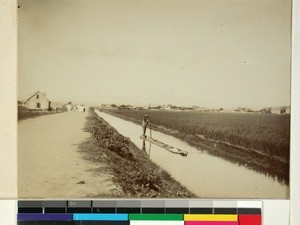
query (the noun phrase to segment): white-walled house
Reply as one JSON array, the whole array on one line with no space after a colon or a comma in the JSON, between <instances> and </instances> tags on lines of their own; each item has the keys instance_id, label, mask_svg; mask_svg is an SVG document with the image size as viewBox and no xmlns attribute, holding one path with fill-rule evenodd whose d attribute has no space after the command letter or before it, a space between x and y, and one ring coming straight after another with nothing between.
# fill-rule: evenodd
<instances>
[{"instance_id":1,"label":"white-walled house","mask_svg":"<svg viewBox=\"0 0 300 225\"><path fill-rule=\"evenodd\" d=\"M42 92L38 91L35 93L25 101L25 104L26 108L30 109L41 110L48 110L51 106L51 101L50 101L46 98L46 94Z\"/></svg>"}]
</instances>

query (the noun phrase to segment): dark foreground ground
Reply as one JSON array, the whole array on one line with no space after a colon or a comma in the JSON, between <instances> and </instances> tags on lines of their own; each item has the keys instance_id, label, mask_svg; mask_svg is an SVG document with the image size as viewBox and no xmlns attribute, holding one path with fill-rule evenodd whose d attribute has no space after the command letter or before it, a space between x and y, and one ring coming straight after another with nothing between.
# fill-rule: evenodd
<instances>
[{"instance_id":1,"label":"dark foreground ground","mask_svg":"<svg viewBox=\"0 0 300 225\"><path fill-rule=\"evenodd\" d=\"M97 197L124 197L151 198L155 197L164 198L186 198L197 197L171 177L169 174L151 161L146 153L142 151L126 138L121 135L105 121L101 118L92 110L90 110L84 130L91 133L93 136L80 145L81 152L83 153L85 158L94 162L104 164L106 166L99 169L99 173L104 170L112 174L113 180L123 191L122 196L111 196L115 194Z\"/></svg>"}]
</instances>

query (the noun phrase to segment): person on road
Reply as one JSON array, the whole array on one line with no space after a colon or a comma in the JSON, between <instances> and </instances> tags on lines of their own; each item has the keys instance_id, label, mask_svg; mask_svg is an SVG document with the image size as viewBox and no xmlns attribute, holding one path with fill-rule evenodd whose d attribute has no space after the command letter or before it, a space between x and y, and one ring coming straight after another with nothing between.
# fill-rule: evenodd
<instances>
[{"instance_id":1,"label":"person on road","mask_svg":"<svg viewBox=\"0 0 300 225\"><path fill-rule=\"evenodd\" d=\"M142 121L142 127L143 133L143 137L146 137L146 131L147 127L150 123L148 115L145 115L143 120Z\"/></svg>"}]
</instances>

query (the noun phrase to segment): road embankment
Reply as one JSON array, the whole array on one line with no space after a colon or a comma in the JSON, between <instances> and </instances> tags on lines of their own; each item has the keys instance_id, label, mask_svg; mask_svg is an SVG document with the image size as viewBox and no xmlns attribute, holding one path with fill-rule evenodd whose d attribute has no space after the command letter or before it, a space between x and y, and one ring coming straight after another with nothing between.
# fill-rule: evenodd
<instances>
[{"instance_id":1,"label":"road embankment","mask_svg":"<svg viewBox=\"0 0 300 225\"><path fill-rule=\"evenodd\" d=\"M197 197L193 193L188 190L157 165L150 160L148 155L137 147L127 138L120 134L104 120L91 110L85 125L85 130L91 133L92 137L80 145L81 152L83 152L86 158L94 162L106 164L104 169L113 175L113 180L122 190L124 196L109 195L105 197L128 197L151 198L155 197L164 198L178 198Z\"/></svg>"},{"instance_id":2,"label":"road embankment","mask_svg":"<svg viewBox=\"0 0 300 225\"><path fill-rule=\"evenodd\" d=\"M87 113L75 112L67 112L65 113L60 113L23 120L18 123L18 198L35 199L46 199L87 198L101 195L104 196L112 193L116 194L121 193L120 188L113 183L112 176L108 171L103 171L99 174L99 169L104 168L105 164L96 163L83 159L83 155L80 152L79 145L92 137L90 133L83 130L86 120Z\"/></svg>"}]
</instances>

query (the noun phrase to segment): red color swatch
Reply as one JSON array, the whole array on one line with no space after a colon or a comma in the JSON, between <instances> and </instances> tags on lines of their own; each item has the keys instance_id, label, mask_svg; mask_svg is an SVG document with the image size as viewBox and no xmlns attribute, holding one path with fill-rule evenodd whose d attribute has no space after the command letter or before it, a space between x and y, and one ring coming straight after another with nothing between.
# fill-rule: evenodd
<instances>
[{"instance_id":1,"label":"red color swatch","mask_svg":"<svg viewBox=\"0 0 300 225\"><path fill-rule=\"evenodd\" d=\"M261 215L238 215L238 220L240 225L262 225L262 219Z\"/></svg>"}]
</instances>

